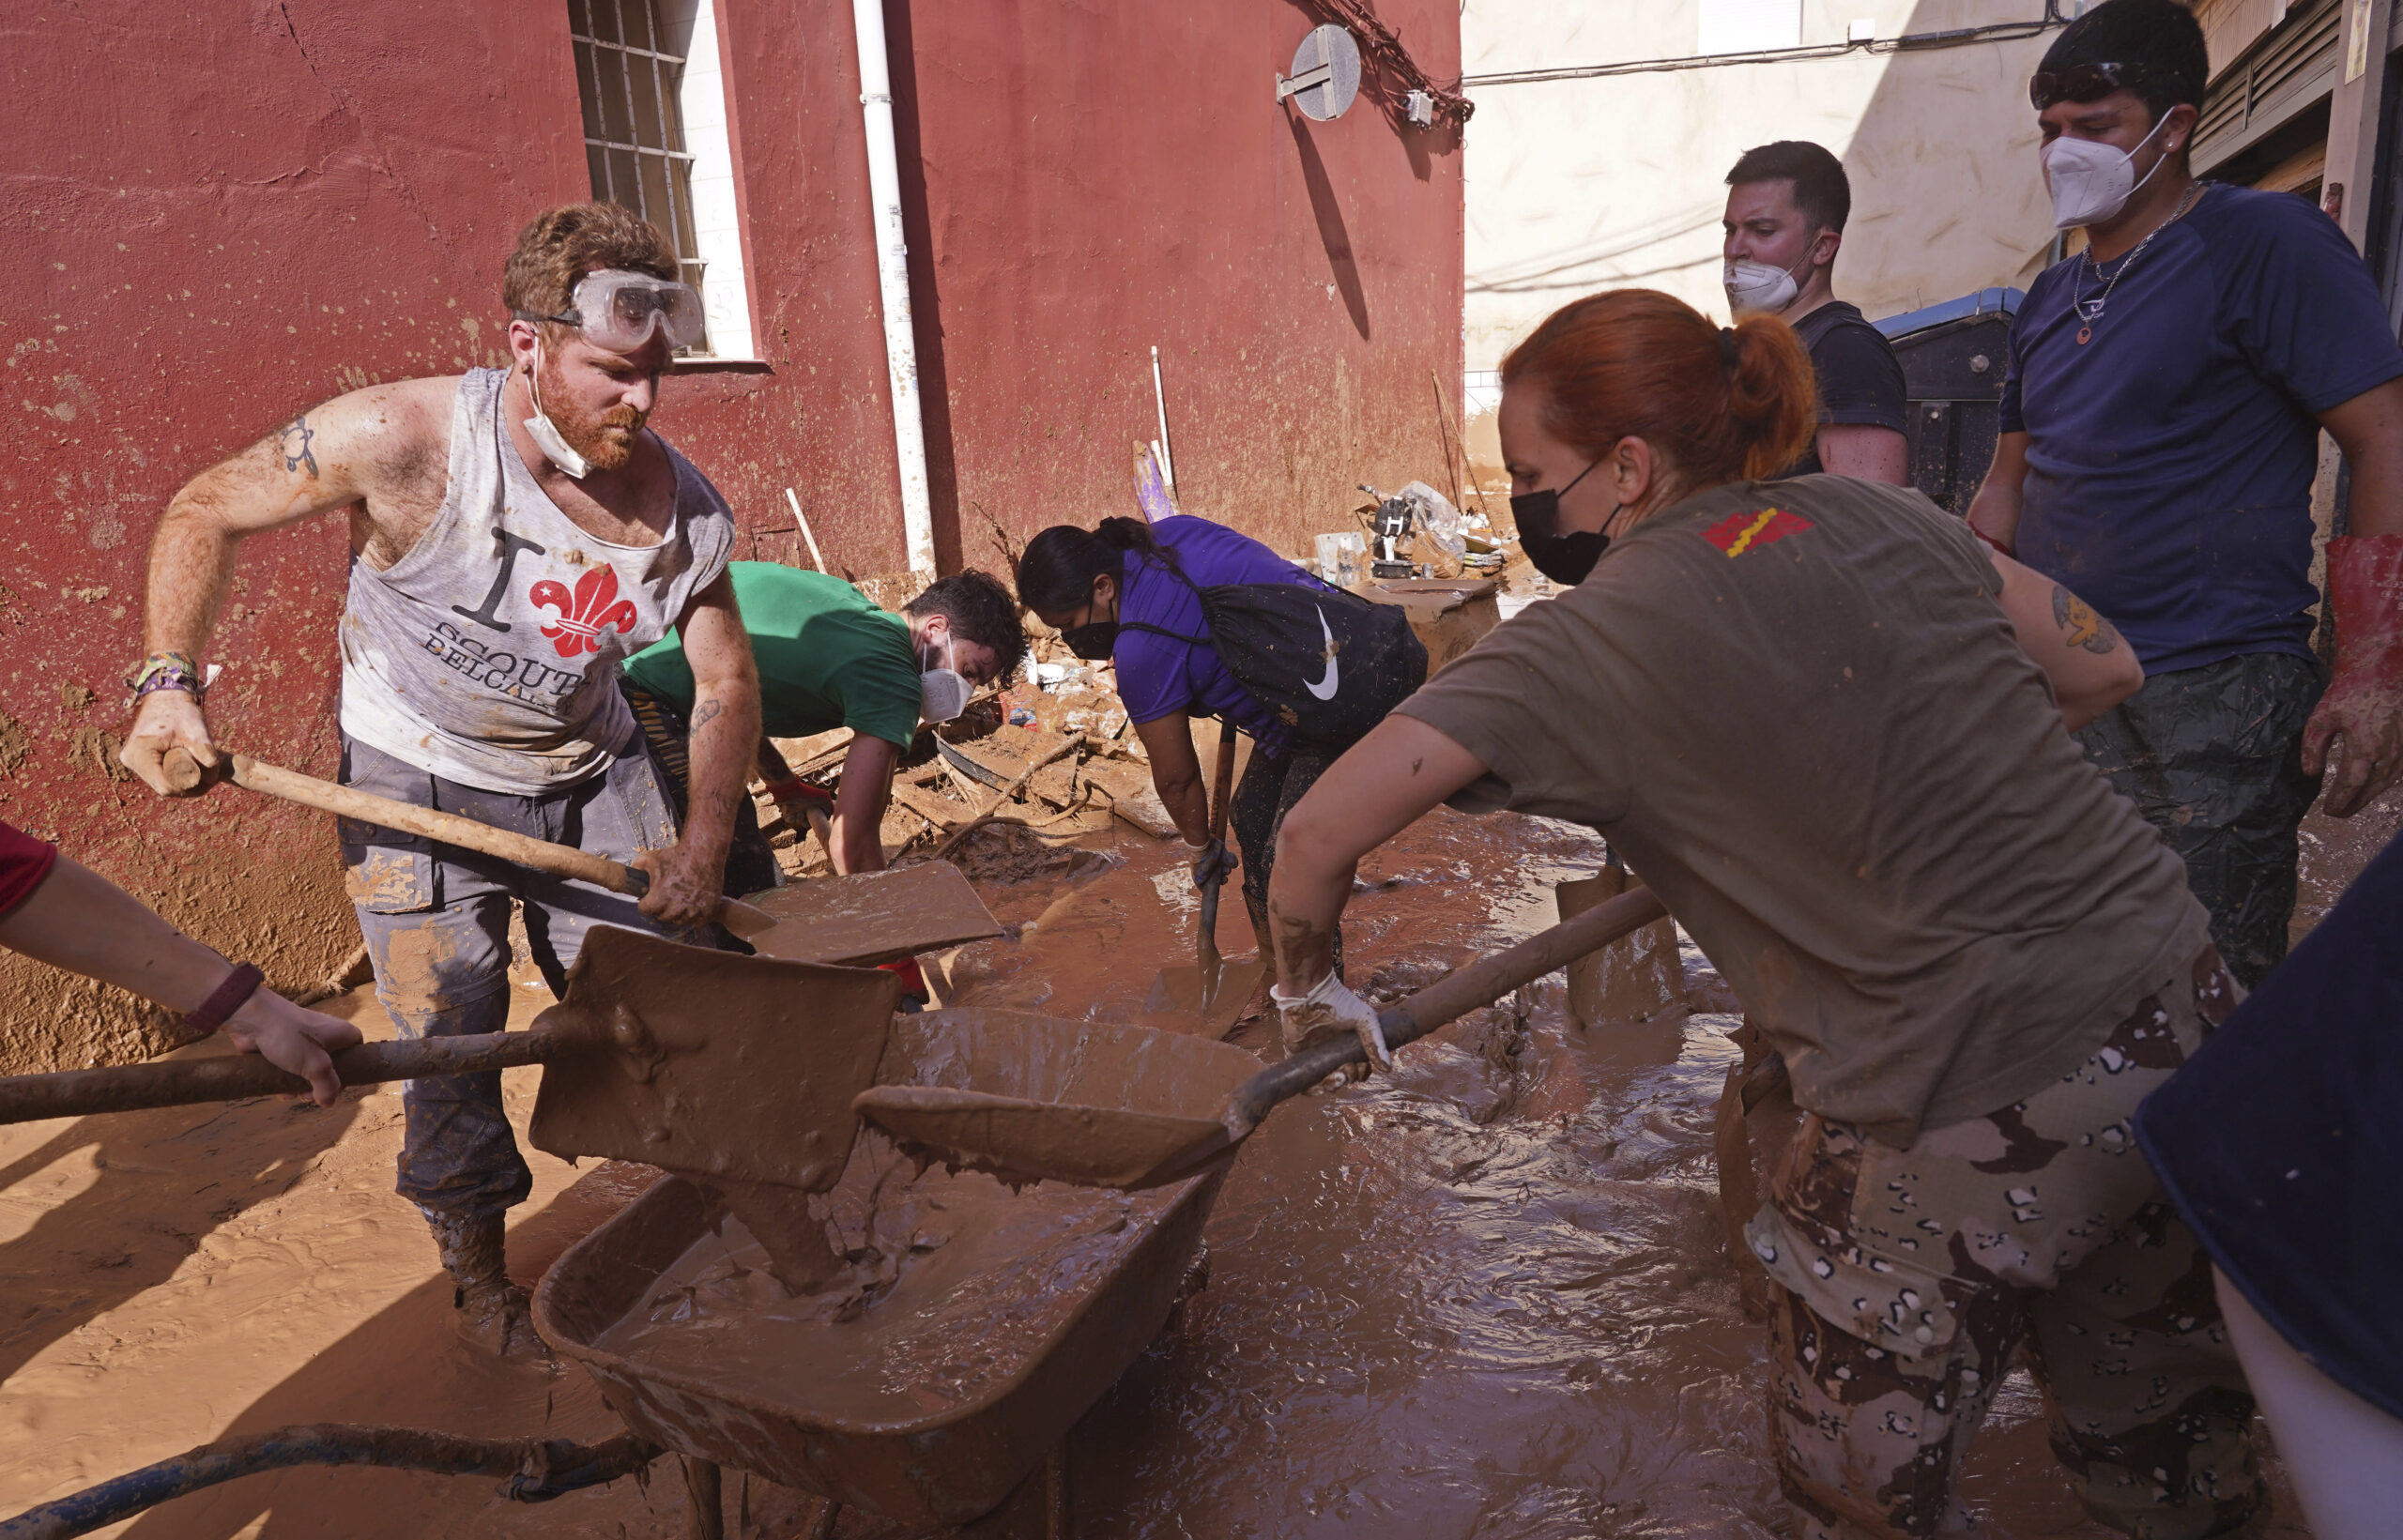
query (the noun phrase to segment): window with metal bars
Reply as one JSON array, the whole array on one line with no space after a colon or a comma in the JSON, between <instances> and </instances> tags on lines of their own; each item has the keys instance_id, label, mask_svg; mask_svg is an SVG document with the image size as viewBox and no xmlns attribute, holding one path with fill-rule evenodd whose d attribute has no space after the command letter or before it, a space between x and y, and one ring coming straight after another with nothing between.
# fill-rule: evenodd
<instances>
[{"instance_id":1,"label":"window with metal bars","mask_svg":"<svg viewBox=\"0 0 2403 1540\"><path fill-rule=\"evenodd\" d=\"M709 299L701 245L696 232L692 190L694 158L686 149L681 100L689 27L673 34L662 26L656 0L568 0L582 107L585 141L594 197L630 207L656 224L675 245L684 279ZM694 353L716 352L707 340Z\"/></svg>"}]
</instances>

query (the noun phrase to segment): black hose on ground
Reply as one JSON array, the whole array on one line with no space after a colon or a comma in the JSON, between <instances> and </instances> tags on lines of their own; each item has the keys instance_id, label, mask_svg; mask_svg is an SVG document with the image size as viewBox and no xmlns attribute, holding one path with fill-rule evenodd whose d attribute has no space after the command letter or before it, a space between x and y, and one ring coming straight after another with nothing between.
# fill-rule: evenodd
<instances>
[{"instance_id":1,"label":"black hose on ground","mask_svg":"<svg viewBox=\"0 0 2403 1540\"><path fill-rule=\"evenodd\" d=\"M65 1540L127 1518L173 1498L246 1475L298 1465L372 1465L462 1475L505 1476L500 1494L512 1501L536 1502L642 1471L665 1451L628 1433L592 1445L563 1440L482 1440L426 1430L343 1425L303 1425L225 1438L33 1509L0 1525L0 1540Z\"/></svg>"}]
</instances>

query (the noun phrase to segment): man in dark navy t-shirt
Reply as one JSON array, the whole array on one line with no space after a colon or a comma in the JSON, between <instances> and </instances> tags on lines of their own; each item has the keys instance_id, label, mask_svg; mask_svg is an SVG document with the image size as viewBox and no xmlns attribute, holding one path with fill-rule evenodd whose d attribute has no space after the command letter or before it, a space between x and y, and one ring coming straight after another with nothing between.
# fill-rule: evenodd
<instances>
[{"instance_id":1,"label":"man in dark navy t-shirt","mask_svg":"<svg viewBox=\"0 0 2403 1540\"><path fill-rule=\"evenodd\" d=\"M1813 360L1821 425L1809 450L1779 477L1826 473L1909 485L1905 375L1890 342L1852 304L1833 297L1832 269L1851 205L1849 181L1839 159L1818 144L1786 140L1747 150L1727 175L1729 192L1722 220L1725 289L1736 315L1762 312L1780 315L1795 328Z\"/></svg>"},{"instance_id":2,"label":"man in dark navy t-shirt","mask_svg":"<svg viewBox=\"0 0 2403 1540\"><path fill-rule=\"evenodd\" d=\"M1996 461L1969 512L1973 529L2107 616L2133 645L2149 676L2141 693L2080 732L2089 756L2181 851L2228 965L2249 987L2284 955L2296 883L2297 827L2331 762L2327 812L2346 816L2384 789L2403 764L2403 358L2366 266L2333 222L2302 198L2196 181L2186 162L2208 69L2200 27L2174 0L2108 0L2062 32L2030 84L2044 144L2043 165L2060 227L2084 226L2089 246L2037 278L2013 327ZM2323 425L2350 462L2349 534L2327 548L2339 651L2325 693L2314 648L2311 490Z\"/></svg>"}]
</instances>

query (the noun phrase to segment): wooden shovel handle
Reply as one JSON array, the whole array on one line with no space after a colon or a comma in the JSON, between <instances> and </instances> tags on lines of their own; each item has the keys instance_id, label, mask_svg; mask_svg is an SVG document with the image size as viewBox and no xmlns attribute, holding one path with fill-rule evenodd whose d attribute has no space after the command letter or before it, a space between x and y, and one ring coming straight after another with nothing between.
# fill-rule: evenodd
<instances>
[{"instance_id":1,"label":"wooden shovel handle","mask_svg":"<svg viewBox=\"0 0 2403 1540\"><path fill-rule=\"evenodd\" d=\"M1230 820L1236 728L1231 720L1222 720L1216 755L1211 813L1211 838L1223 843ZM1219 955L1215 935L1223 875L1209 882L1201 898L1197 952L1205 992L1217 984L1216 967Z\"/></svg>"},{"instance_id":2,"label":"wooden shovel handle","mask_svg":"<svg viewBox=\"0 0 2403 1540\"><path fill-rule=\"evenodd\" d=\"M649 874L611 859L492 827L461 816L417 806L311 777L234 752L230 756L234 783L247 789L357 820L446 843L637 898L649 892ZM750 905L730 899L723 901L718 920L736 935L747 940L773 926L774 918Z\"/></svg>"},{"instance_id":3,"label":"wooden shovel handle","mask_svg":"<svg viewBox=\"0 0 2403 1540\"><path fill-rule=\"evenodd\" d=\"M638 897L648 889L648 876L608 858L492 827L461 816L414 805L311 777L237 753L231 755L234 784L253 791L363 822L414 834Z\"/></svg>"},{"instance_id":4,"label":"wooden shovel handle","mask_svg":"<svg viewBox=\"0 0 2403 1540\"><path fill-rule=\"evenodd\" d=\"M308 1092L309 1083L252 1052L234 1057L200 1059L0 1078L0 1123ZM365 1044L332 1053L330 1060L343 1085L353 1085L502 1069L546 1061L561 1040L539 1027L531 1030Z\"/></svg>"},{"instance_id":5,"label":"wooden shovel handle","mask_svg":"<svg viewBox=\"0 0 2403 1540\"><path fill-rule=\"evenodd\" d=\"M1225 839L1230 820L1236 728L1232 721L1222 721L1216 756L1211 810L1211 833L1214 840Z\"/></svg>"}]
</instances>

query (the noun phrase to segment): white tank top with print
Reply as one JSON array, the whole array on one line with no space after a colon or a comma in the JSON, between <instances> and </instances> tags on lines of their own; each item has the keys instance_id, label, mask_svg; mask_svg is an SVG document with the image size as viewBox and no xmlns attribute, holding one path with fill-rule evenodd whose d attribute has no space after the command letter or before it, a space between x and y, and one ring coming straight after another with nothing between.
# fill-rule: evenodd
<instances>
[{"instance_id":1,"label":"white tank top with print","mask_svg":"<svg viewBox=\"0 0 2403 1540\"><path fill-rule=\"evenodd\" d=\"M616 685L622 659L665 636L696 591L715 580L729 560L735 527L727 505L709 481L670 446L676 504L666 537L654 546L611 544L578 528L543 492L506 434L499 409L506 371L476 368L459 381L451 432L448 495L430 526L406 557L380 572L353 557L340 634L344 666L340 723L345 734L443 778L490 791L538 796L593 775L632 744L636 728Z\"/></svg>"}]
</instances>

